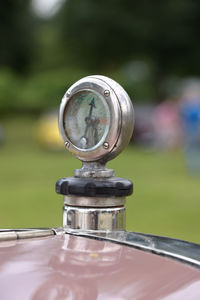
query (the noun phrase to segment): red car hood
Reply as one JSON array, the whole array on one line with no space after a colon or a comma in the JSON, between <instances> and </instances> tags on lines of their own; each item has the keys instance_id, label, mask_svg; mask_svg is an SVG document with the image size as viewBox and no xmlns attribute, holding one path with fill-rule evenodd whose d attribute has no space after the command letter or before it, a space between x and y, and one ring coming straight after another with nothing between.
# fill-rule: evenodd
<instances>
[{"instance_id":1,"label":"red car hood","mask_svg":"<svg viewBox=\"0 0 200 300\"><path fill-rule=\"evenodd\" d=\"M200 299L200 274L199 270L178 261L149 253L130 247L113 243L108 241L99 241L94 239L66 234L62 235L41 238L24 240L9 241L0 243L0 300L9 299L35 299L39 300L66 299L93 299L113 299L117 300L122 299L164 299L168 300L175 299Z\"/></svg>"}]
</instances>

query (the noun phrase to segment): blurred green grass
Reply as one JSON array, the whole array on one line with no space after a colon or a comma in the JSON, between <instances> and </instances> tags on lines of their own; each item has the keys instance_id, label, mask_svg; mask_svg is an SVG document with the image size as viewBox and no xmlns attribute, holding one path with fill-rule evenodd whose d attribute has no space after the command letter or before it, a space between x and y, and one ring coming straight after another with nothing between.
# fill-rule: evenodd
<instances>
[{"instance_id":1,"label":"blurred green grass","mask_svg":"<svg viewBox=\"0 0 200 300\"><path fill-rule=\"evenodd\" d=\"M33 137L36 121L33 117L21 118L12 117L1 121L5 131L5 143L0 148L0 228L46 227L61 226L62 220L62 196L55 194L55 182L60 178L73 175L73 170L81 166L79 161L66 151L52 152L41 149L34 141ZM200 243L199 227L200 223L199 213L200 209L200 178L190 177L185 170L183 158L180 152L149 152L130 146L119 156L107 166L115 169L115 175L127 178L134 182L134 194L127 199L127 230L169 236Z\"/></svg>"}]
</instances>

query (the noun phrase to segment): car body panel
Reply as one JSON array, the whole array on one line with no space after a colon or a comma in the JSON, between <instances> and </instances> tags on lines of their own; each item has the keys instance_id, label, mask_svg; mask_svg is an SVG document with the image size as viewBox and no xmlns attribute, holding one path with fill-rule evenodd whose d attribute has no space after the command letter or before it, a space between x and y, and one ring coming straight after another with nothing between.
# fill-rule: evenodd
<instances>
[{"instance_id":1,"label":"car body panel","mask_svg":"<svg viewBox=\"0 0 200 300\"><path fill-rule=\"evenodd\" d=\"M0 286L1 300L14 299L44 299L88 299L86 300L95 299L165 299L169 300L178 299L200 299L200 272L199 270L181 262L133 248L133 247L122 245L108 241L101 241L91 238L77 236L69 234L62 234L58 235L32 239L5 241L0 243Z\"/></svg>"}]
</instances>

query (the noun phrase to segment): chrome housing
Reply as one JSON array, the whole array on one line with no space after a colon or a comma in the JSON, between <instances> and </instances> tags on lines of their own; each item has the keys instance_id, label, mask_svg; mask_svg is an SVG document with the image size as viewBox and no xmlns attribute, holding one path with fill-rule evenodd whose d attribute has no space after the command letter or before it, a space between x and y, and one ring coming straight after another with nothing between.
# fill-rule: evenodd
<instances>
[{"instance_id":1,"label":"chrome housing","mask_svg":"<svg viewBox=\"0 0 200 300\"><path fill-rule=\"evenodd\" d=\"M60 106L59 117L59 127L62 138L68 150L78 158L83 161L89 162L96 161L100 161L105 162L113 158L121 152L130 140L133 131L134 121L134 112L131 100L126 92L119 84L107 77L95 75L83 78L75 83L68 89L63 98ZM107 135L98 147L96 147L89 149L80 149L71 142L64 129L64 112L72 96L81 91L94 91L103 96L108 105L111 117L111 123Z\"/></svg>"}]
</instances>

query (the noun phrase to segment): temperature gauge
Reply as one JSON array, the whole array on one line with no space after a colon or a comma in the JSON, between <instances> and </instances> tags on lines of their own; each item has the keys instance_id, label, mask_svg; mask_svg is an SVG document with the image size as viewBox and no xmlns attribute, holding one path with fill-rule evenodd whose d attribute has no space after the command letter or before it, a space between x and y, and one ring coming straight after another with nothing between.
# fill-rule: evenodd
<instances>
[{"instance_id":1,"label":"temperature gauge","mask_svg":"<svg viewBox=\"0 0 200 300\"><path fill-rule=\"evenodd\" d=\"M108 133L110 124L110 114L108 105L103 96L94 91L82 91L75 94L71 99L69 103L66 107L64 113L64 124L63 122L65 132L69 139L73 144L75 146L80 149L96 149L105 139Z\"/></svg>"}]
</instances>

